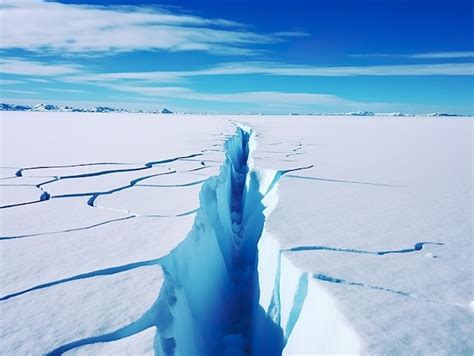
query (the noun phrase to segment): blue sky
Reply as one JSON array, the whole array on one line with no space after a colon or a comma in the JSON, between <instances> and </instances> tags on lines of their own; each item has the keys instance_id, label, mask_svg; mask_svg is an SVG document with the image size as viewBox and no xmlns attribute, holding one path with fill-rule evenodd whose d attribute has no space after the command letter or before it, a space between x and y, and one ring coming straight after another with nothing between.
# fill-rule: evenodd
<instances>
[{"instance_id":1,"label":"blue sky","mask_svg":"<svg viewBox=\"0 0 474 356\"><path fill-rule=\"evenodd\" d=\"M31 104L45 102L84 107L103 105L126 108L155 109L166 107L176 111L227 113L263 112L268 113L346 112L360 110L415 113L438 112L474 113L474 0L242 0L84 1L0 0L2 28L0 34L0 80L2 101Z\"/></svg>"}]
</instances>

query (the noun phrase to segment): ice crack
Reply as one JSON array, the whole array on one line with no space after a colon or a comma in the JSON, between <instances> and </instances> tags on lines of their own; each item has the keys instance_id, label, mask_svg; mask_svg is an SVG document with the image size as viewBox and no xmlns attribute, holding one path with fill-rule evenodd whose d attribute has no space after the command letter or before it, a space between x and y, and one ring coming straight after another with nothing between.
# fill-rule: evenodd
<instances>
[{"instance_id":1,"label":"ice crack","mask_svg":"<svg viewBox=\"0 0 474 356\"><path fill-rule=\"evenodd\" d=\"M131 324L110 333L83 339L61 346L52 351L50 355L58 355L75 348L92 343L112 341L133 335L155 325L158 331L155 338L155 353L166 355L227 355L259 354L272 355L281 354L288 337L296 323L305 299L308 280L306 272L301 275L286 327L280 326L280 308L265 311L260 304L260 291L258 265L259 253L257 245L264 229L266 205L263 200L276 186L279 179L288 171L274 171L271 179L262 179L262 172L253 169L250 155L254 142L252 130L238 127L236 134L225 142L226 159L221 168L220 174L205 181L200 191L200 203L191 232L172 252L160 261L165 275L165 279L157 300L143 316ZM274 284L279 291L280 285L278 275ZM85 274L73 278L86 278L91 275ZM52 284L34 287L39 290ZM67 278L56 283L62 283L72 280ZM104 273L118 271L112 268Z\"/></svg>"}]
</instances>

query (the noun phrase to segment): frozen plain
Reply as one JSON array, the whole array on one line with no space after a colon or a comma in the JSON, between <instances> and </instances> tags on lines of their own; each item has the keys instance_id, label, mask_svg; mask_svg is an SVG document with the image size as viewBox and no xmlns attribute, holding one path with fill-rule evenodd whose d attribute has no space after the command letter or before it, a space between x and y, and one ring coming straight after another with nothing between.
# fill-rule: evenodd
<instances>
[{"instance_id":1,"label":"frozen plain","mask_svg":"<svg viewBox=\"0 0 474 356\"><path fill-rule=\"evenodd\" d=\"M154 306L163 285L162 260L191 232L199 205L199 191L207 178L218 175L225 158L223 143L236 132L237 122L253 129L251 160L255 169L263 169L261 186L265 186L265 177L284 172L264 205L268 207L258 257L260 304L285 333L283 353L472 354L474 350L472 202L472 119L230 116L203 116L60 113L2 113L1 239L2 353L10 355L56 353L75 354L153 354L158 349L155 323L137 323ZM203 275L199 283L212 285L212 275ZM106 337L126 328L123 334Z\"/></svg>"}]
</instances>

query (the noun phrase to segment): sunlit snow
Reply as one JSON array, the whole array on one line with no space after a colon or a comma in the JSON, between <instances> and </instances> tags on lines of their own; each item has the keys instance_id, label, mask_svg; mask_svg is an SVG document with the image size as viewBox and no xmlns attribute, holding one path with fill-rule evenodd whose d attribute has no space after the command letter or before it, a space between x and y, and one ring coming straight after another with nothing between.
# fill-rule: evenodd
<instances>
[{"instance_id":1,"label":"sunlit snow","mask_svg":"<svg viewBox=\"0 0 474 356\"><path fill-rule=\"evenodd\" d=\"M231 116L154 115L119 113L4 112L1 116L1 198L0 202L2 353L7 355L40 354L163 355L348 353L395 354L472 354L474 350L472 211L472 122L470 118Z\"/></svg>"}]
</instances>

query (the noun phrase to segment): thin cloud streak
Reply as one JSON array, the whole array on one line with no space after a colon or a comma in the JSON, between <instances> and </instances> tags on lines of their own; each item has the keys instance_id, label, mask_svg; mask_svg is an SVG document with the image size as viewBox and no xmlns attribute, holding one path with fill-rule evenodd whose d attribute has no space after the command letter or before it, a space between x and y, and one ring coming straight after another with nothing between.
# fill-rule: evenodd
<instances>
[{"instance_id":1,"label":"thin cloud streak","mask_svg":"<svg viewBox=\"0 0 474 356\"><path fill-rule=\"evenodd\" d=\"M474 65L470 63L456 63L434 64L367 66L345 66L330 67L295 65L273 62L236 62L224 63L210 68L182 71L119 72L101 73L90 71L82 66L71 64L47 64L37 61L25 60L18 58L5 58L0 60L0 73L26 76L49 77L55 77L59 80L71 83L108 83L133 81L159 83L174 83L182 81L190 77L206 76L253 75L327 77L378 76L443 76L470 76L474 75Z\"/></svg>"},{"instance_id":2,"label":"thin cloud streak","mask_svg":"<svg viewBox=\"0 0 474 356\"><path fill-rule=\"evenodd\" d=\"M132 86L122 86L110 85L109 88L120 91L158 98L167 98L214 102L235 103L241 103L252 104L261 107L295 108L300 107L305 107L309 110L316 107L326 107L355 110L365 108L369 105L380 108L388 106L384 103L365 103L349 100L332 94L316 93L291 92L271 91L233 92L235 93L212 93L198 92L186 87L154 87Z\"/></svg>"},{"instance_id":3,"label":"thin cloud streak","mask_svg":"<svg viewBox=\"0 0 474 356\"><path fill-rule=\"evenodd\" d=\"M55 88L54 88L44 88L44 90L52 91L56 92L60 92L63 93L63 92L70 93L80 93L78 94L88 93L88 92L84 90L74 89Z\"/></svg>"},{"instance_id":4,"label":"thin cloud streak","mask_svg":"<svg viewBox=\"0 0 474 356\"><path fill-rule=\"evenodd\" d=\"M37 94L36 92L32 91L24 90L20 90L4 88L4 89L0 90L3 92L13 93L20 94Z\"/></svg>"},{"instance_id":5,"label":"thin cloud streak","mask_svg":"<svg viewBox=\"0 0 474 356\"><path fill-rule=\"evenodd\" d=\"M21 84L24 83L23 81L19 80L13 80L0 78L0 86L7 85Z\"/></svg>"},{"instance_id":6,"label":"thin cloud streak","mask_svg":"<svg viewBox=\"0 0 474 356\"><path fill-rule=\"evenodd\" d=\"M255 75L294 76L350 76L375 75L379 76L402 75L474 75L472 65L459 63L447 64L409 65L357 67L322 67L300 66L271 62L260 62L226 63L209 68L191 71L168 71L113 73L98 73L88 72L84 67L65 64L55 65L15 58L0 60L1 71L7 74L23 75L27 78L31 76L47 77L63 83L76 84L87 84L122 92L130 93L144 97L191 100L196 101L239 103L253 104L259 106L271 105L281 107L312 107L316 106L346 108L350 111L375 107L380 110L395 107L386 103L366 103L349 100L335 95L322 93L286 92L268 90L227 93L212 93L197 91L181 85L164 86L168 84L183 83L187 78L199 76ZM80 93L73 88L67 88L63 91Z\"/></svg>"},{"instance_id":7,"label":"thin cloud streak","mask_svg":"<svg viewBox=\"0 0 474 356\"><path fill-rule=\"evenodd\" d=\"M79 65L69 64L46 64L38 61L26 60L19 58L4 58L0 59L0 73L7 74L30 76L38 76L43 77L68 75L73 74L84 73L85 69Z\"/></svg>"},{"instance_id":8,"label":"thin cloud streak","mask_svg":"<svg viewBox=\"0 0 474 356\"><path fill-rule=\"evenodd\" d=\"M353 54L349 56L353 57L386 57L401 58L424 59L453 59L474 58L474 51L454 51L452 52L433 52L423 53L401 54L375 53L363 54Z\"/></svg>"},{"instance_id":9,"label":"thin cloud streak","mask_svg":"<svg viewBox=\"0 0 474 356\"><path fill-rule=\"evenodd\" d=\"M225 63L211 68L186 71L121 72L76 76L68 76L65 80L73 82L111 82L127 80L132 80L159 83L175 83L190 77L206 76L253 75L288 76L301 77L344 77L367 76L474 76L474 65L469 63L426 64L412 65L359 66L335 67L301 66L270 62L244 62L242 63Z\"/></svg>"},{"instance_id":10,"label":"thin cloud streak","mask_svg":"<svg viewBox=\"0 0 474 356\"><path fill-rule=\"evenodd\" d=\"M429 59L439 59L470 58L474 58L474 51L469 51L465 52L442 52L428 53L424 53L416 54L412 55L412 58Z\"/></svg>"},{"instance_id":11,"label":"thin cloud streak","mask_svg":"<svg viewBox=\"0 0 474 356\"><path fill-rule=\"evenodd\" d=\"M184 72L188 75L219 75L258 74L288 76L319 76L330 77L353 76L407 76L430 75L474 75L474 66L470 63L419 64L401 65L350 66L319 66L295 65L271 62L245 62L243 63L228 63L206 70L191 72Z\"/></svg>"}]
</instances>

